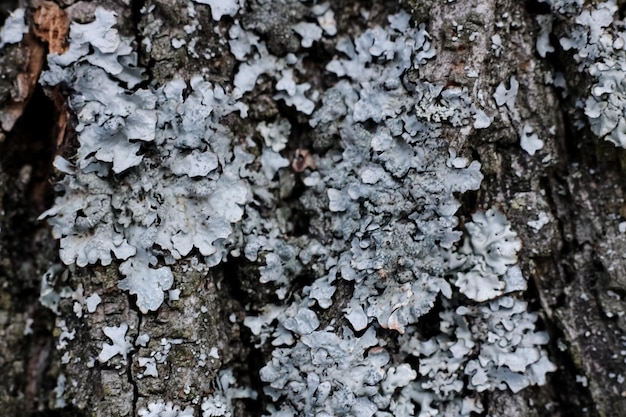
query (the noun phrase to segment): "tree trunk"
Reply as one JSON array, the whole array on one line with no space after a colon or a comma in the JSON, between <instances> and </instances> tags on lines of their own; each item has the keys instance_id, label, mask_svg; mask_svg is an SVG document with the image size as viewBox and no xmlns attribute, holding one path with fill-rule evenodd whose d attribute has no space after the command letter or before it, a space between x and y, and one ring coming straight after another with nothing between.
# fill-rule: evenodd
<instances>
[{"instance_id":1,"label":"tree trunk","mask_svg":"<svg viewBox=\"0 0 626 417\"><path fill-rule=\"evenodd\" d=\"M321 4L286 0L166 0L83 2L36 0L2 7L0 113L0 406L6 416L258 416L321 415L434 416L626 416L626 327L623 298L626 294L626 210L624 204L624 151L620 146L617 120L608 131L591 106L621 97L621 87L593 71L598 62L626 63L622 48L596 46L594 32L624 40L622 2L578 5L576 1L338 1ZM525 279L511 284L518 267Z\"/></svg>"}]
</instances>

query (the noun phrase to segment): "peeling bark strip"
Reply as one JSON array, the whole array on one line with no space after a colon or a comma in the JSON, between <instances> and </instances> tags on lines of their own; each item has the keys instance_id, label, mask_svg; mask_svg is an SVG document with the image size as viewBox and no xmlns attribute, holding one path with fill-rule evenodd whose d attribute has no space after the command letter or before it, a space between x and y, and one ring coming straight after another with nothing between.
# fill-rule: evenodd
<instances>
[{"instance_id":1,"label":"peeling bark strip","mask_svg":"<svg viewBox=\"0 0 626 417\"><path fill-rule=\"evenodd\" d=\"M9 316L26 330L38 322L13 303L0 303L5 322L0 349L27 349L28 375L10 370L11 383L1 386L0 404L19 411L20 392L37 405L26 410L96 416L348 415L353 416L616 416L624 414L625 383L622 252L624 232L621 155L599 137L621 146L623 107L620 103L624 41L614 1L584 6L577 0L428 2L312 3L299 1L210 0L174 3L149 0L134 5L38 2L14 12L2 26L1 48L19 57L36 36L48 45L47 70L30 71L53 98L59 121L48 135L59 147L55 160L57 200L39 219L46 219L60 243L60 265L43 256L49 268L41 282L39 302L54 313L54 350L40 329L30 339L6 324ZM35 188L28 166L3 158L0 168L0 196L10 202L25 198L5 187L14 179ZM8 68L7 79L18 90L0 96L2 109L27 99L19 88L24 60ZM0 254L4 259L15 225L0 212ZM19 110L5 130L9 135L0 150L4 156L21 133ZM4 275L16 295L23 269ZM8 364L20 367L20 356L6 356Z\"/></svg>"},{"instance_id":2,"label":"peeling bark strip","mask_svg":"<svg viewBox=\"0 0 626 417\"><path fill-rule=\"evenodd\" d=\"M33 16L33 31L37 37L48 45L48 52L54 54L62 54L66 52L68 48L67 42L67 38L69 30L69 24L67 14L56 4L49 1L43 1L38 4Z\"/></svg>"}]
</instances>

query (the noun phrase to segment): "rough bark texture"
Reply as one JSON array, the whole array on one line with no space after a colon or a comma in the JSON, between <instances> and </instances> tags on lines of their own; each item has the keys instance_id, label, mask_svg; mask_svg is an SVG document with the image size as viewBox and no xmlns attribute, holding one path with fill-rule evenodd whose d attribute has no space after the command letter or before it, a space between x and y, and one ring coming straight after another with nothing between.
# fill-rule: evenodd
<instances>
[{"instance_id":1,"label":"rough bark texture","mask_svg":"<svg viewBox=\"0 0 626 417\"><path fill-rule=\"evenodd\" d=\"M377 1L332 1L339 33L359 33L366 27L385 22L388 15L404 7L418 22L426 22L438 55L409 77L429 80L434 84L455 85L492 93L502 81L507 85L513 74L520 83L517 106L522 121L529 122L546 144L534 157L520 148L518 138L520 123L492 108L493 123L486 130L444 128L443 137L461 154L480 161L484 178L480 191L462 196L461 219L480 208L498 207L506 214L524 245L519 256L523 272L529 279L528 303L540 316L540 325L550 333L549 357L558 367L545 386L528 388L517 394L504 390L484 394L485 416L626 416L625 356L626 236L617 227L626 217L624 197L624 151L575 126L583 118L575 97L585 97L588 85L567 52L557 50L549 60L538 57L535 47L538 26L534 17L545 12L542 3L509 0L407 1L398 5ZM65 130L64 113L53 92L34 86L26 98L17 90L19 75L35 71L28 61L45 45L31 33L19 44L5 45L0 56L0 111L19 115L15 125L0 132L0 393L2 415L132 416L157 398L197 407L191 399L213 392L218 370L227 365L241 382L260 390L259 371L270 353L255 348L249 330L242 325L246 305L257 308L272 299L273 293L258 282L258 265L236 258L205 273L174 267L175 287L181 290L180 299L142 315L131 296L117 288L117 266L70 267L63 285L103 298L95 313L76 318L71 297L60 301L58 317L38 303L41 276L58 259L57 244L38 215L53 203L52 161L57 152L71 152L73 114ZM216 83L230 83L238 64L223 41L233 20L213 21L208 6L196 4L197 19L203 28L196 50L207 50L216 57L209 62L172 47L171 38L188 38L183 28L190 23L186 0L104 1L99 4L117 12L120 31L136 40L141 64L148 68L149 81L160 85L176 75L186 79L200 72ZM244 27L262 36L272 54L281 56L300 49L299 38L286 29L303 18L302 4L248 1L238 16ZM274 84L261 78L254 91L243 99L250 107L250 119L232 121L241 138L255 134L255 124L281 114L294 125L287 149L308 148L321 152L331 146L308 127L306 118L274 100ZM130 354L127 362L116 356L105 366L86 366L108 340L101 328L127 322L131 339L148 332L150 341ZM323 68L331 54L322 42L311 53L308 82L323 91L325 83ZM137 378L140 369L137 358L169 349L168 363L157 365L160 378ZM71 21L89 22L95 6L86 2L57 1ZM236 415L260 415L269 398L238 402ZM62 372L68 382L64 394L73 400L64 408L55 408L57 379ZM309 221L297 198L286 198L284 204L298 216L306 238ZM568 79L569 96L565 97L549 81L557 69ZM456 24L482 32L477 42L456 38ZM65 351L56 349L63 327L76 330ZM550 222L537 231L527 224L546 212ZM495 56L491 39L496 33L504 39L502 53ZM200 374L193 356L203 352L209 358ZM41 2L27 4L30 23ZM554 32L565 31L569 21L556 22ZM477 70L478 78L467 78L467 65ZM212 347L219 348L219 359L209 356ZM340 285L335 298L351 290ZM64 149L58 150L59 137L64 135ZM317 229L318 240L324 241L324 230ZM151 40L151 50L146 52L144 39ZM359 11L370 10L368 20Z\"/></svg>"}]
</instances>

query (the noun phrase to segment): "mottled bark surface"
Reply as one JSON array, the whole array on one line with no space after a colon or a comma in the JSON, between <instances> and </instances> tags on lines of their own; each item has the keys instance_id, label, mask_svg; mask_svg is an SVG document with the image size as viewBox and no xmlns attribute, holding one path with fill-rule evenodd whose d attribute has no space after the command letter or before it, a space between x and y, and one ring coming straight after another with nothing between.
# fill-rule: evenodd
<instances>
[{"instance_id":1,"label":"mottled bark surface","mask_svg":"<svg viewBox=\"0 0 626 417\"><path fill-rule=\"evenodd\" d=\"M491 108L492 125L484 130L446 128L443 135L459 153L480 161L485 178L479 191L462 196L461 219L480 208L498 207L507 215L524 244L519 259L529 283L528 302L541 315L541 325L550 333L549 358L559 367L544 386L525 389L517 395L506 391L484 394L487 416L626 416L626 344L624 308L626 293L626 236L617 226L626 219L624 195L625 151L598 139L586 128L576 127L585 119L575 102L577 97L585 97L588 86L568 54L558 50L546 60L539 57L534 47L539 28L534 17L545 12L540 3L508 0L407 1L399 5L378 1L332 1L339 33L358 34L403 7L427 25L438 55L410 76L437 84L464 86L489 98L502 81L508 86L512 75L520 84L517 102L520 120L529 123L546 143L533 157L519 147L520 122L501 109ZM5 416L135 416L139 408L159 399L197 407L191 399L212 393L219 368L231 367L239 381L260 390L259 372L269 353L254 349L249 330L242 325L246 304L255 309L272 300L273 292L259 283L258 265L235 259L202 273L178 264L174 269L175 287L181 290L179 300L165 304L156 312L142 316L132 297L117 288L117 265L80 268L71 267L57 278L57 286L99 295L103 299L93 314L76 317L73 297L61 300L58 317L38 303L41 276L58 260L57 244L44 223L36 219L52 203L53 155L72 152L72 113L65 131L64 109L54 102L55 94L34 86L25 98L18 77L38 69L28 63L46 45L30 33L21 44L5 46L0 57L0 113L20 116L0 132L0 411ZM150 81L159 84L178 76L188 79L197 72L217 83L231 83L237 64L224 40L232 20L213 21L208 7L195 3L196 18L202 27L196 49L202 56L192 57L185 48L173 49L171 38L191 40L183 28L191 23L185 0L100 2L117 13L121 32L134 38ZM243 121L233 118L232 123L241 138L255 134L255 124L281 113L293 126L288 149L309 148L322 153L333 145L309 127L305 118L274 100L274 85L261 77L254 91L244 99L250 107L250 118ZM288 5L249 1L239 16L242 26L264 38L271 53L281 56L300 49L299 38L285 28L303 18L299 3ZM101 328L113 326L127 322L131 339L147 332L151 339L122 362L119 355L106 365L90 363L108 340ZM323 69L334 53L321 42L310 54L308 83L322 90L326 84ZM57 1L71 21L90 21L95 5L85 2ZM169 355L167 364L157 364L159 378L140 378L139 358L157 352ZM297 218L306 240L310 220L298 199L288 194L283 203ZM238 403L237 415L259 416L269 397ZM61 372L69 382L64 389L73 402L59 409L54 389ZM482 32L477 42L457 37L457 24ZM557 70L568 80L567 96L551 82ZM76 330L65 348L57 348L64 328ZM550 221L538 230L530 225L542 211ZM497 33L503 40L500 55L494 53L491 38ZM203 353L208 358L200 373L194 357ZM564 31L571 22L556 22L555 32ZM30 20L41 3L28 3ZM467 66L476 70L477 77L467 77ZM60 129L65 132L62 148L58 148ZM214 346L220 351L219 359L209 354ZM349 290L340 286L335 298ZM371 10L367 20L359 11Z\"/></svg>"}]
</instances>

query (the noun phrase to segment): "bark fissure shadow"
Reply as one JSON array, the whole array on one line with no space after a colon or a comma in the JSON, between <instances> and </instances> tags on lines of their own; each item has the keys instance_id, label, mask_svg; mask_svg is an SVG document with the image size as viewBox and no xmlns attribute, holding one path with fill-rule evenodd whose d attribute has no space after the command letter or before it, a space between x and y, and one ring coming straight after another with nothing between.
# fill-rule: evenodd
<instances>
[{"instance_id":1,"label":"bark fissure shadow","mask_svg":"<svg viewBox=\"0 0 626 417\"><path fill-rule=\"evenodd\" d=\"M50 375L55 346L52 330L55 320L54 315L39 303L39 293L42 275L58 257L58 244L52 237L47 226L37 220L38 216L53 203L53 190L49 179L52 174L52 161L56 152L55 131L58 115L53 104L46 96L40 87L36 87L20 118L0 146L0 249L0 284L11 301L8 305L3 302L1 309L16 321L11 324L16 325L19 320L31 320L30 331L13 339L6 339L1 342L10 351L15 353L15 360L24 364L21 375L12 375L13 371L0 367L0 373L17 382L16 390L23 395L13 397L20 416L58 415L48 411L56 381L56 375Z\"/></svg>"},{"instance_id":2,"label":"bark fissure shadow","mask_svg":"<svg viewBox=\"0 0 626 417\"><path fill-rule=\"evenodd\" d=\"M233 313L241 319L239 338L231 341L231 347L240 352L233 362L224 365L233 369L238 378L237 380L249 386L260 395L257 399L238 400L235 405L234 416L239 417L261 417L268 403L264 397L263 392L264 383L260 380L260 370L271 355L271 351L262 348L255 348L255 338L250 329L241 323L246 314L255 314L259 312L261 307L273 298L273 292L266 285L259 282L259 276L258 265L243 258L235 258L229 257L226 262L216 267L222 273L224 278L221 283L221 295L231 301L221 304L230 307L235 311L223 312L223 320L227 320L227 316Z\"/></svg>"}]
</instances>

